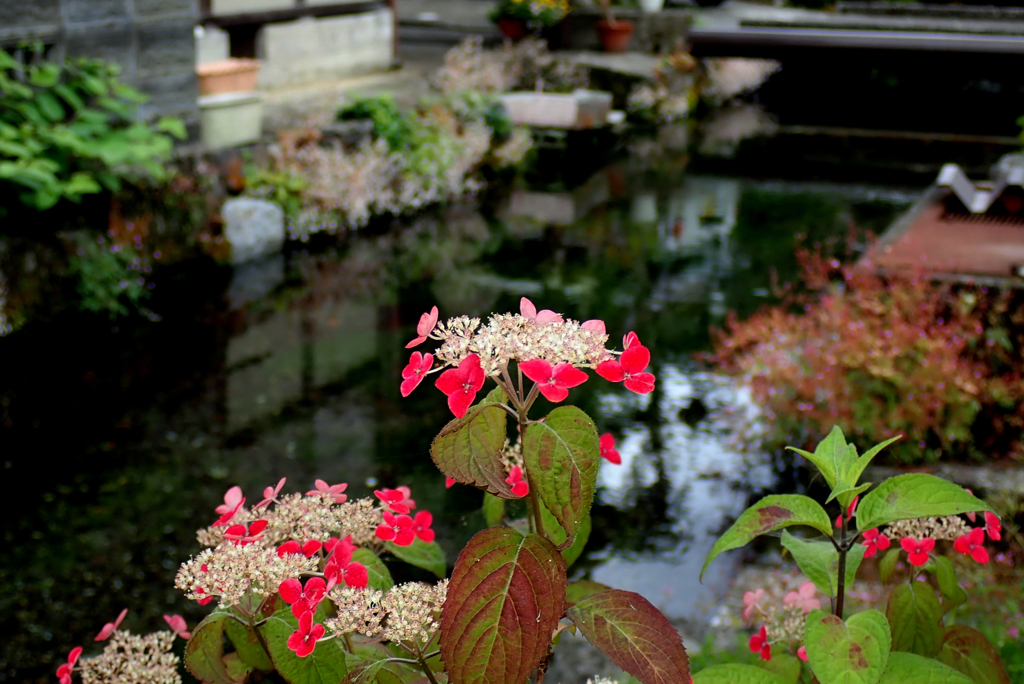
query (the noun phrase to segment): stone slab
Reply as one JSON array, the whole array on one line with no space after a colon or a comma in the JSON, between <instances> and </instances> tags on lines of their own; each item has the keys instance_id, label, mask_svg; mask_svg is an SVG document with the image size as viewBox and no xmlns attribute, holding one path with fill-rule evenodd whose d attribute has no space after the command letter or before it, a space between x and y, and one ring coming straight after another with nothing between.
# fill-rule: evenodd
<instances>
[{"instance_id":1,"label":"stone slab","mask_svg":"<svg viewBox=\"0 0 1024 684\"><path fill-rule=\"evenodd\" d=\"M164 22L138 29L138 46L136 56L136 69L138 74L142 75L191 71L194 67L196 46L195 41L195 26L192 20L183 20Z\"/></svg>"},{"instance_id":2,"label":"stone slab","mask_svg":"<svg viewBox=\"0 0 1024 684\"><path fill-rule=\"evenodd\" d=\"M257 39L257 55L263 63L259 78L260 86L266 88L294 86L317 81L385 70L391 67L393 59L393 25L390 9L379 9L374 11L337 17L305 18L295 21L267 25L260 29Z\"/></svg>"},{"instance_id":3,"label":"stone slab","mask_svg":"<svg viewBox=\"0 0 1024 684\"><path fill-rule=\"evenodd\" d=\"M228 33L216 26L209 25L198 29L195 34L196 52L195 60L197 66L204 64L228 60L230 56L230 39Z\"/></svg>"},{"instance_id":4,"label":"stone slab","mask_svg":"<svg viewBox=\"0 0 1024 684\"><path fill-rule=\"evenodd\" d=\"M216 16L223 16L294 8L296 4L295 0L211 0L211 15Z\"/></svg>"},{"instance_id":5,"label":"stone slab","mask_svg":"<svg viewBox=\"0 0 1024 684\"><path fill-rule=\"evenodd\" d=\"M612 106L612 94L598 91L580 90L570 94L526 92L514 92L500 95L501 100L513 123L532 127L581 130L603 127L607 124L607 118Z\"/></svg>"},{"instance_id":6,"label":"stone slab","mask_svg":"<svg viewBox=\"0 0 1024 684\"><path fill-rule=\"evenodd\" d=\"M0 30L5 32L11 29L36 25L54 25L59 24L60 18L59 0L32 0L28 2L24 0L0 0Z\"/></svg>"},{"instance_id":7,"label":"stone slab","mask_svg":"<svg viewBox=\"0 0 1024 684\"><path fill-rule=\"evenodd\" d=\"M127 0L62 0L64 19L69 24L90 22L119 20L127 20L131 17Z\"/></svg>"},{"instance_id":8,"label":"stone slab","mask_svg":"<svg viewBox=\"0 0 1024 684\"><path fill-rule=\"evenodd\" d=\"M135 61L134 36L130 26L126 23L119 26L101 29L89 28L70 29L65 35L65 56L70 57L84 57L104 59L120 64L125 75L130 76L134 73Z\"/></svg>"},{"instance_id":9,"label":"stone slab","mask_svg":"<svg viewBox=\"0 0 1024 684\"><path fill-rule=\"evenodd\" d=\"M134 11L137 18L159 15L176 14L191 16L198 19L199 9L197 0L134 0Z\"/></svg>"}]
</instances>

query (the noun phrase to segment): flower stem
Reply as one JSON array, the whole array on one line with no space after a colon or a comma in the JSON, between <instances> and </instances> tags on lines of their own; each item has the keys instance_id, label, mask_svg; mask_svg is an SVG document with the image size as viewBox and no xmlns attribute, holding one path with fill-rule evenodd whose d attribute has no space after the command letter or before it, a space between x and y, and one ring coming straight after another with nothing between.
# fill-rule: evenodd
<instances>
[{"instance_id":1,"label":"flower stem","mask_svg":"<svg viewBox=\"0 0 1024 684\"><path fill-rule=\"evenodd\" d=\"M416 650L417 658L430 684L438 684L433 672L429 666L418 644L416 644Z\"/></svg>"},{"instance_id":2,"label":"flower stem","mask_svg":"<svg viewBox=\"0 0 1024 684\"><path fill-rule=\"evenodd\" d=\"M842 520L839 553L837 585L837 595L834 614L841 619L843 619L845 587L846 558L848 550L846 543L847 527L848 521L843 510L840 515Z\"/></svg>"},{"instance_id":3,"label":"flower stem","mask_svg":"<svg viewBox=\"0 0 1024 684\"><path fill-rule=\"evenodd\" d=\"M273 663L273 658L270 653L268 645L265 640L255 621L251 613L248 617L248 623L250 628L255 634L268 659Z\"/></svg>"}]
</instances>

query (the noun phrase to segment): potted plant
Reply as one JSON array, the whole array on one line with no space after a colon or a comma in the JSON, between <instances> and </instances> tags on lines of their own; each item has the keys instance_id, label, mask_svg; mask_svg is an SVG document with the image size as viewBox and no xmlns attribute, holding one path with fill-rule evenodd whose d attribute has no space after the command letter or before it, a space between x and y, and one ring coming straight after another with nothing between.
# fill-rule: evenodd
<instances>
[{"instance_id":1,"label":"potted plant","mask_svg":"<svg viewBox=\"0 0 1024 684\"><path fill-rule=\"evenodd\" d=\"M629 46L634 28L633 22L626 20L616 20L613 13L610 0L599 0L603 8L605 17L597 23L598 36L604 52L617 53L625 52Z\"/></svg>"},{"instance_id":2,"label":"potted plant","mask_svg":"<svg viewBox=\"0 0 1024 684\"><path fill-rule=\"evenodd\" d=\"M499 0L488 16L497 24L503 35L516 42L531 33L536 33L554 26L564 19L569 10L569 0Z\"/></svg>"}]
</instances>

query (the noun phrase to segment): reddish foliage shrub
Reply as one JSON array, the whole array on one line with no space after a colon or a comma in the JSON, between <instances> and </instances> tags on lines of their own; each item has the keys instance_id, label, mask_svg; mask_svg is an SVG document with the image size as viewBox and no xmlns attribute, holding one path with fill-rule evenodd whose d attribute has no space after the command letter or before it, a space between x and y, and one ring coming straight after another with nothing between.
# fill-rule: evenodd
<instances>
[{"instance_id":1,"label":"reddish foliage shrub","mask_svg":"<svg viewBox=\"0 0 1024 684\"><path fill-rule=\"evenodd\" d=\"M1024 336L1024 310L1019 293L935 282L922 273L883 277L807 250L797 250L804 287L781 292L781 303L767 307L744 321L729 317L725 329L713 333L713 353L704 358L748 383L768 425L770 441L804 441L837 425L861 443L875 443L900 432L905 438L891 453L905 462L934 461L941 457L972 458L1022 454L1021 437L1024 426L1024 364L1020 352Z\"/></svg>"}]
</instances>

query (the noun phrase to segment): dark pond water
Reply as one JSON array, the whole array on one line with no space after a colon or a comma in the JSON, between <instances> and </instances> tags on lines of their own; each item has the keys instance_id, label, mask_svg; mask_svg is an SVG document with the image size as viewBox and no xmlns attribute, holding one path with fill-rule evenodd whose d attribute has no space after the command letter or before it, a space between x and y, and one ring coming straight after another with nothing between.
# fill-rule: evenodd
<instances>
[{"instance_id":1,"label":"dark pond water","mask_svg":"<svg viewBox=\"0 0 1024 684\"><path fill-rule=\"evenodd\" d=\"M783 282L794 277L793 246L842 239L851 229L881 231L912 200L917 188L754 180L735 177L653 172L626 161L603 170L572 191L517 193L486 216L473 207L452 207L312 253L299 250L235 271L216 269L163 274L152 305L163 321L112 325L96 318L62 320L0 339L4 551L0 559L0 682L50 681L59 659L127 605L131 631L162 629L161 613L182 613L191 625L205 613L171 586L178 564L198 549L193 530L208 523L225 490L236 483L251 495L287 476L286 491L309 489L315 478L349 483L349 495L366 495L374 485L410 485L420 507L431 511L448 560L482 525L480 493L460 485L448 491L428 455L429 440L450 417L441 393L426 385L404 400L397 389L418 314L437 303L443 316L516 310L521 296L577 319L604 318L613 338L635 329L652 351L657 390L643 398L594 377L569 397L619 440L623 465L603 464L593 534L573 573L643 593L673 618L698 622L742 559L723 557L699 586L695 579L714 533L763 489L794 489L793 474L775 455L739 453L725 416L753 409L737 386L695 364L692 353L709 348L709 332L731 309L746 314L768 301L773 270ZM398 579L417 579L413 571L397 570Z\"/></svg>"}]
</instances>

